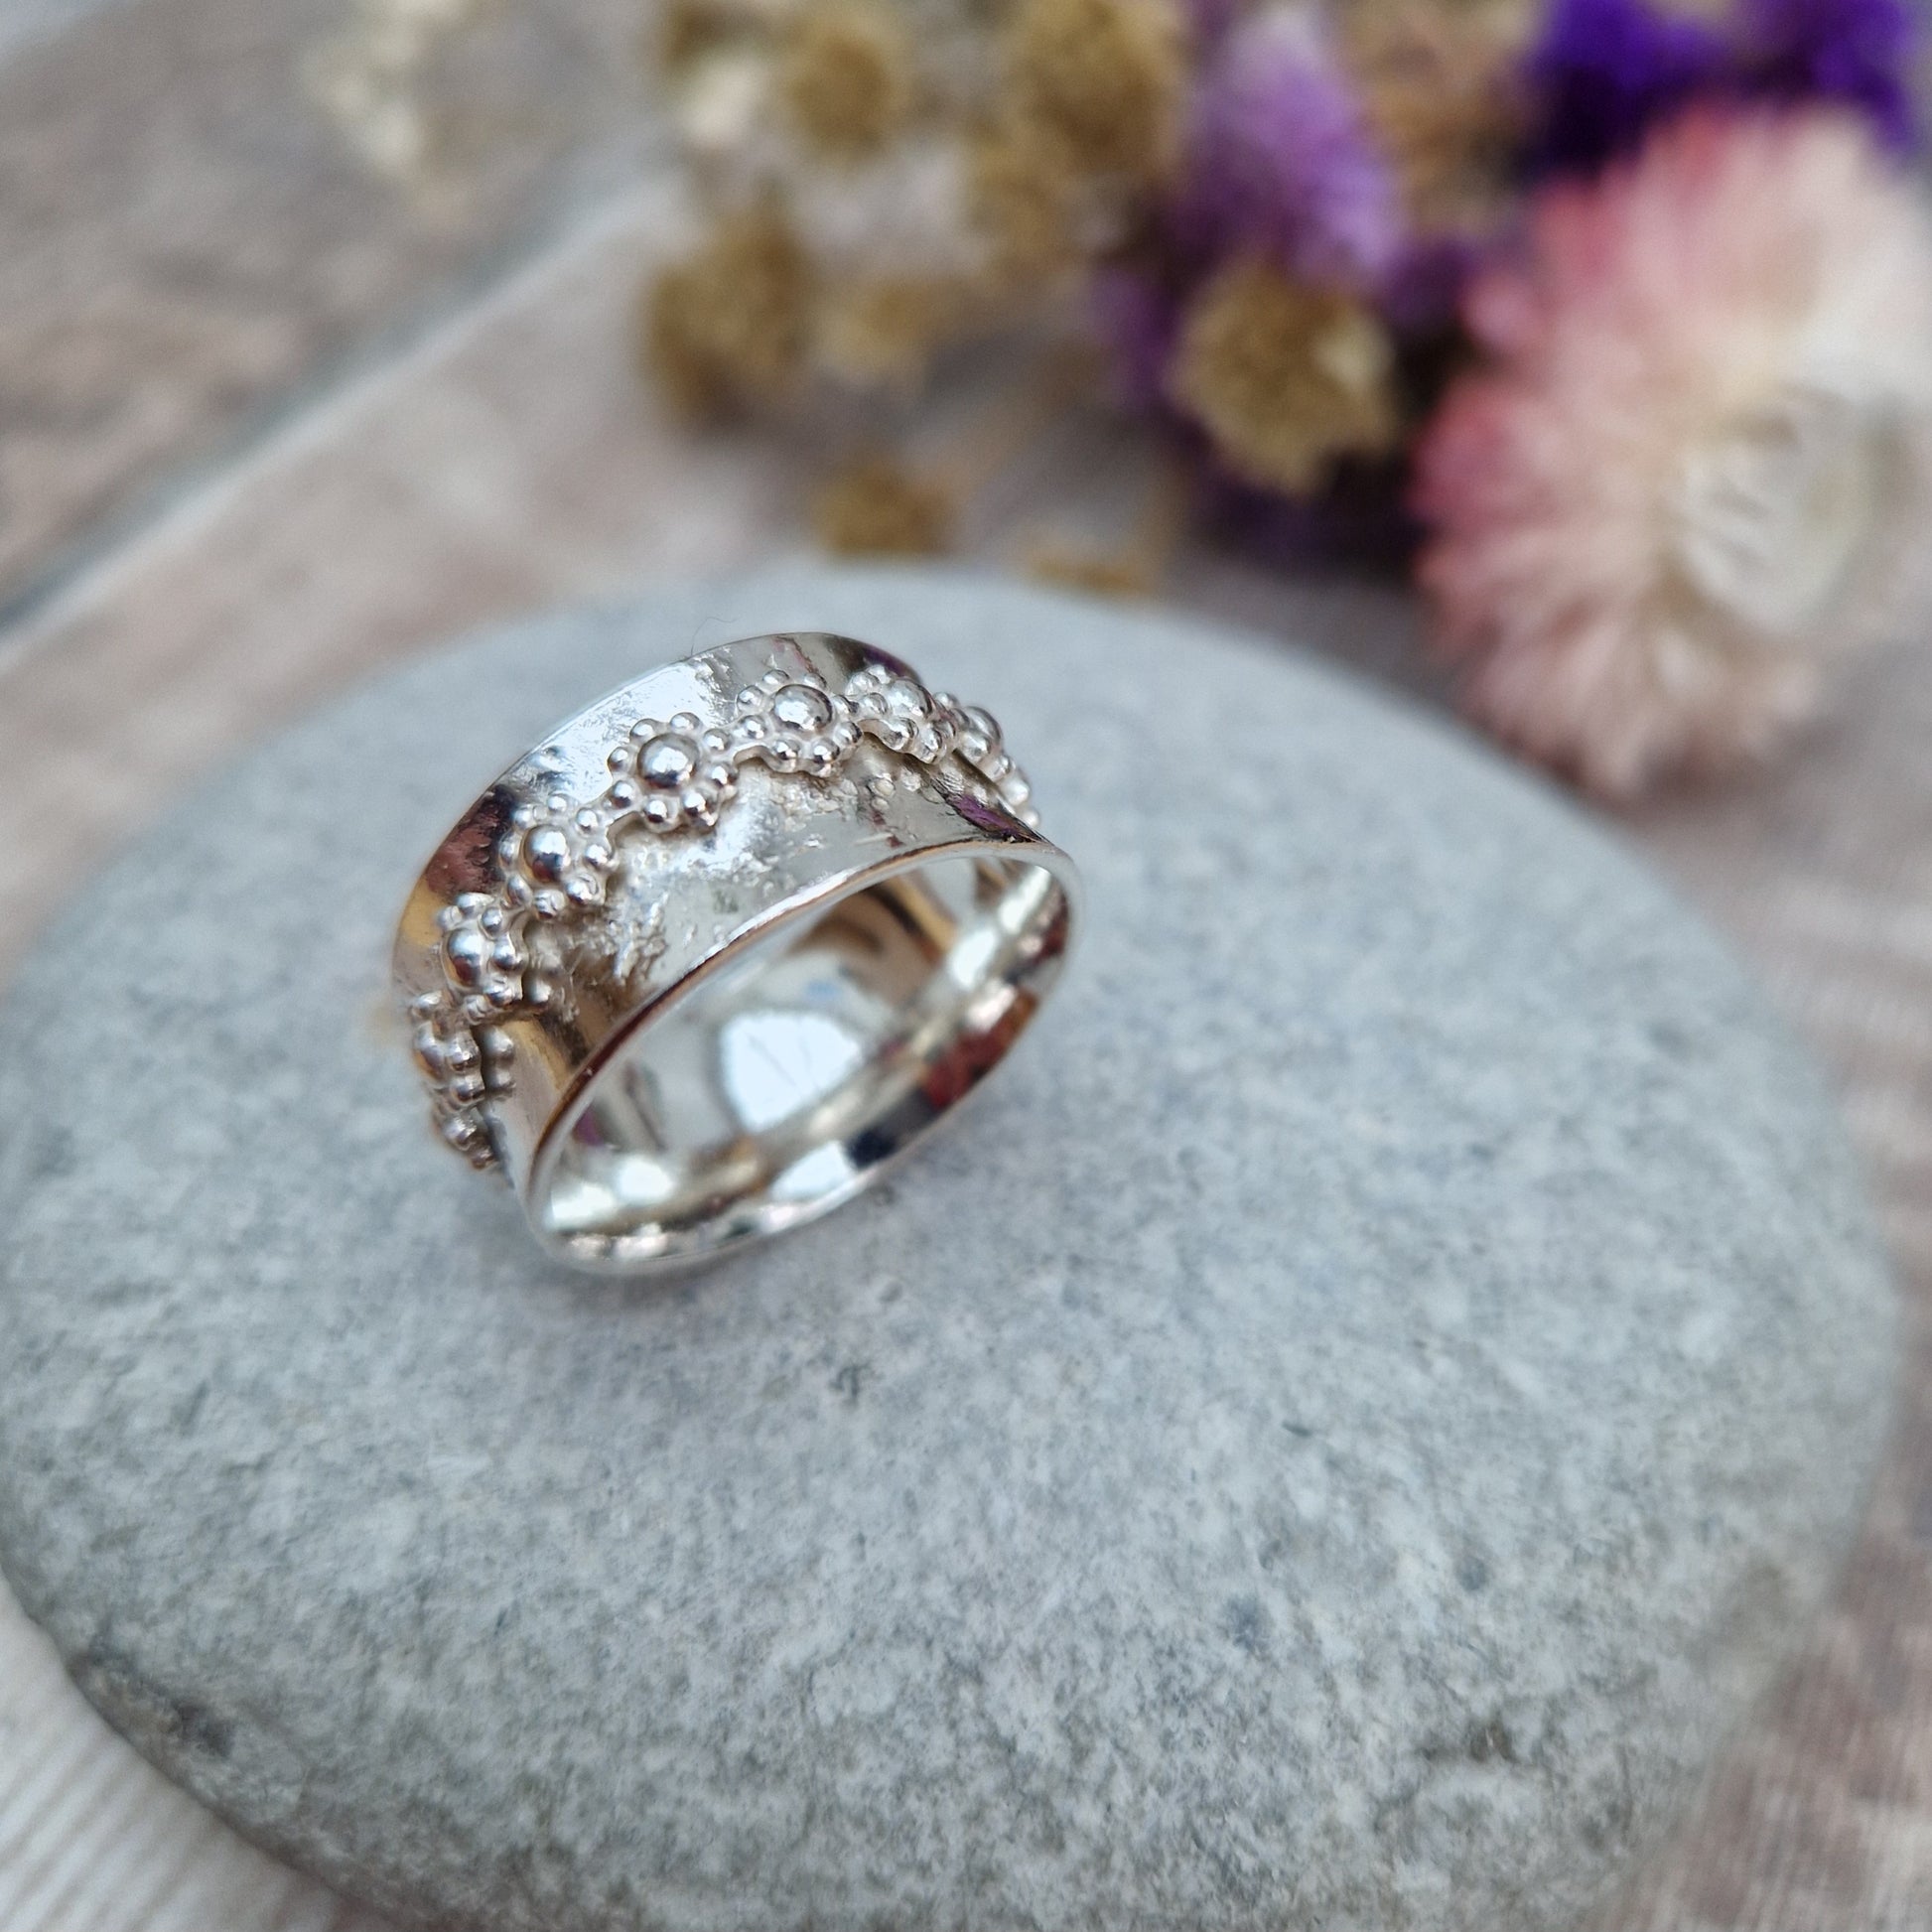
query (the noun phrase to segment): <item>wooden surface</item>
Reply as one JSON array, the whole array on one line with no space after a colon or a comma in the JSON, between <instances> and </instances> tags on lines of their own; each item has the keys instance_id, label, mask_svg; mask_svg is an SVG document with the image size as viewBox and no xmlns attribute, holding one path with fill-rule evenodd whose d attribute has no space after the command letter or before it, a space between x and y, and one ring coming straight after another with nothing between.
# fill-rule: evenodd
<instances>
[{"instance_id":1,"label":"wooden surface","mask_svg":"<svg viewBox=\"0 0 1932 1932\"><path fill-rule=\"evenodd\" d=\"M30 826L47 797L62 799L66 840L23 839L8 855L11 919L0 936L0 973L85 871L234 749L371 669L471 623L674 573L721 569L802 547L801 477L758 442L694 443L672 431L627 374L628 303L643 262L676 234L676 200L661 182L592 201L570 141L516 162L522 184L416 248L407 207L344 176L302 130L211 152L209 131L186 132L172 166L204 185L201 217L162 195L165 249L88 173L116 143L160 138L88 119L139 116L138 89L89 91L86 63L136 61L226 24L249 55L235 85L270 89L320 16L309 0L124 0L0 57L0 231L41 249L38 279L0 246L0 566L16 597L0 638L0 814ZM1932 644L1921 637L1866 662L1804 753L1754 781L1648 809L1626 828L1739 945L1831 1067L1874 1182L1914 1315L1894 1448L1839 1599L1668 1851L1595 1932L1918 1932L1932 1920ZM0 1596L0 1925L7 1932L380 1932L370 1920L247 1848L140 1761L69 1688L43 1638ZM1321 649L1429 696L1406 602L1364 585L1288 583L1201 550L1183 557L1170 590L1176 603ZM1108 464L1104 429L1078 425L971 532L976 557L1011 562L1049 502L1059 514ZM69 201L5 166L21 125L7 109L25 62L68 73L67 124L45 135L78 169ZM308 186L339 212L291 239L243 302L223 252L236 211L262 201L278 229L306 220ZM122 333L152 288L177 303L153 339ZM618 138L597 107L581 139L608 174ZM239 312L273 350L233 362L226 338ZM216 89L215 133L260 112ZM318 267L333 245L380 274Z\"/></svg>"},{"instance_id":2,"label":"wooden surface","mask_svg":"<svg viewBox=\"0 0 1932 1932\"><path fill-rule=\"evenodd\" d=\"M630 0L548 0L524 11L542 25L454 43L434 101L470 104L437 120L455 161L411 194L373 176L311 99L304 67L351 15L353 0L14 0L13 35L0 14L0 614L108 549L194 473L221 463L410 325L449 307L633 166L648 138L636 55L638 10Z\"/></svg>"}]
</instances>

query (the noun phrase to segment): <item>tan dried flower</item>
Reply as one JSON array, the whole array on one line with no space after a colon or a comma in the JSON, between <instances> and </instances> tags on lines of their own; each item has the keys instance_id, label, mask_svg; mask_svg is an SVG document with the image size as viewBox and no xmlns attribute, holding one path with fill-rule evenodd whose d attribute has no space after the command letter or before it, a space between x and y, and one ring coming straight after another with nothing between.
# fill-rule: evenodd
<instances>
[{"instance_id":1,"label":"tan dried flower","mask_svg":"<svg viewBox=\"0 0 1932 1932\"><path fill-rule=\"evenodd\" d=\"M1184 36L1178 15L1166 0L1023 0L1008 32L1005 66L1012 106L1020 121L1041 138L1056 143L1077 175L1155 182L1168 176L1176 160L1180 136L1185 66Z\"/></svg>"},{"instance_id":2,"label":"tan dried flower","mask_svg":"<svg viewBox=\"0 0 1932 1932\"><path fill-rule=\"evenodd\" d=\"M1155 559L1128 551L1110 551L1053 540L1042 540L1030 547L1025 558L1027 573L1037 581L1106 598L1137 599L1155 596L1160 584L1160 565Z\"/></svg>"},{"instance_id":3,"label":"tan dried flower","mask_svg":"<svg viewBox=\"0 0 1932 1932\"><path fill-rule=\"evenodd\" d=\"M996 282L1009 285L1030 283L1070 263L1077 254L1076 219L1077 185L1062 147L1022 126L1009 125L983 134L972 145L969 156L968 209L973 228L984 238L990 253L990 273Z\"/></svg>"},{"instance_id":4,"label":"tan dried flower","mask_svg":"<svg viewBox=\"0 0 1932 1932\"><path fill-rule=\"evenodd\" d=\"M925 376L936 353L976 320L980 306L976 291L949 277L914 275L828 286L820 306L815 344L816 360L829 375L860 385L914 389Z\"/></svg>"},{"instance_id":5,"label":"tan dried flower","mask_svg":"<svg viewBox=\"0 0 1932 1932\"><path fill-rule=\"evenodd\" d=\"M874 451L851 461L820 488L813 503L813 523L822 544L836 555L934 555L950 548L957 506L952 492L937 481L919 475L889 453Z\"/></svg>"},{"instance_id":6,"label":"tan dried flower","mask_svg":"<svg viewBox=\"0 0 1932 1932\"><path fill-rule=\"evenodd\" d=\"M1411 2L1398 7L1370 9L1344 16L1343 50L1371 126L1394 165L1412 218L1425 222L1486 222L1503 209L1513 190L1507 172L1523 114L1518 60L1533 22L1517 0L1478 0L1478 4L1450 7Z\"/></svg>"},{"instance_id":7,"label":"tan dried flower","mask_svg":"<svg viewBox=\"0 0 1932 1932\"><path fill-rule=\"evenodd\" d=\"M906 126L917 99L913 53L903 22L884 7L858 0L830 0L803 13L793 29L779 69L779 92L798 137L808 150L833 161L856 161L879 153Z\"/></svg>"},{"instance_id":8,"label":"tan dried flower","mask_svg":"<svg viewBox=\"0 0 1932 1932\"><path fill-rule=\"evenodd\" d=\"M778 207L765 204L727 217L695 253L661 273L647 290L640 319L639 356L675 409L691 419L712 418L782 399L799 377L810 341L814 279L808 258Z\"/></svg>"},{"instance_id":9,"label":"tan dried flower","mask_svg":"<svg viewBox=\"0 0 1932 1932\"><path fill-rule=\"evenodd\" d=\"M683 73L714 53L738 43L748 30L745 9L729 0L665 0L646 25L643 47L646 67L671 76Z\"/></svg>"},{"instance_id":10,"label":"tan dried flower","mask_svg":"<svg viewBox=\"0 0 1932 1932\"><path fill-rule=\"evenodd\" d=\"M1391 449L1399 432L1391 344L1374 312L1349 295L1297 283L1265 259L1244 256L1217 271L1191 303L1183 321L1172 381L1173 398L1204 426L1228 467L1258 485L1302 494L1320 485L1336 458Z\"/></svg>"}]
</instances>

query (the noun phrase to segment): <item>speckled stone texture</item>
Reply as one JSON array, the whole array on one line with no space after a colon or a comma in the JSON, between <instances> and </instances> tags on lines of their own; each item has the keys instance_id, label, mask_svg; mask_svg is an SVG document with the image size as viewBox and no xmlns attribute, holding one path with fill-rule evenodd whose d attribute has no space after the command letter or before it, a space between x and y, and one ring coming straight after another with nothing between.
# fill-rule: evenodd
<instances>
[{"instance_id":1,"label":"speckled stone texture","mask_svg":"<svg viewBox=\"0 0 1932 1932\"><path fill-rule=\"evenodd\" d=\"M1853 1530L1888 1405L1893 1310L1852 1170L1815 1081L1715 943L1623 854L1551 796L1450 736L1311 665L1170 620L970 580L889 572L775 576L541 621L412 668L259 755L85 895L0 1008L0 1563L91 1698L158 1762L254 1837L401 1918L485 1932L1321 1928L1326 1932L1557 1932L1654 1844L1822 1592ZM667 1291L586 1283L540 1261L509 1199L432 1145L383 990L390 922L415 864L480 784L565 713L657 658L747 631L808 624L869 634L1000 717L1091 889L1086 942L1050 1011L986 1094L884 1189L765 1252Z\"/></svg>"}]
</instances>

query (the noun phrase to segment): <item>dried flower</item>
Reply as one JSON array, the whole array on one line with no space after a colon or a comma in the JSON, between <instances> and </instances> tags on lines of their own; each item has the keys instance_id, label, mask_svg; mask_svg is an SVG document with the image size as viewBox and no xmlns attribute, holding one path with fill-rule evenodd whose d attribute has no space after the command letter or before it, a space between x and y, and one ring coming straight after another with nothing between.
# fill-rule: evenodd
<instances>
[{"instance_id":1,"label":"dried flower","mask_svg":"<svg viewBox=\"0 0 1932 1932\"><path fill-rule=\"evenodd\" d=\"M1742 64L1751 90L1779 100L1835 102L1864 113L1887 150L1909 155L1918 146L1918 118L1913 86L1919 21L1905 0L1741 0Z\"/></svg>"},{"instance_id":2,"label":"dried flower","mask_svg":"<svg viewBox=\"0 0 1932 1932\"><path fill-rule=\"evenodd\" d=\"M800 139L811 152L835 161L855 160L879 153L901 131L911 116L915 93L912 52L901 21L884 7L833 0L810 8L797 21L779 68L779 92Z\"/></svg>"},{"instance_id":3,"label":"dried flower","mask_svg":"<svg viewBox=\"0 0 1932 1932\"><path fill-rule=\"evenodd\" d=\"M817 363L827 374L856 385L912 390L925 375L935 354L976 311L977 291L942 277L908 276L833 284L825 289L819 309L816 340Z\"/></svg>"},{"instance_id":4,"label":"dried flower","mask_svg":"<svg viewBox=\"0 0 1932 1932\"><path fill-rule=\"evenodd\" d=\"M1188 144L1186 182L1177 202L1173 221L1182 245L1211 255L1242 248L1263 251L1296 274L1320 281L1371 282L1388 268L1400 236L1396 183L1370 135L1353 87L1333 57L1316 15L1300 7L1278 7L1252 18L1230 34L1202 79Z\"/></svg>"},{"instance_id":5,"label":"dried flower","mask_svg":"<svg viewBox=\"0 0 1932 1932\"><path fill-rule=\"evenodd\" d=\"M760 49L741 48L711 52L682 76L672 121L684 156L702 200L723 205L742 203L775 187L780 171L777 145L772 139L774 76L769 57Z\"/></svg>"},{"instance_id":6,"label":"dried flower","mask_svg":"<svg viewBox=\"0 0 1932 1932\"><path fill-rule=\"evenodd\" d=\"M1728 50L1720 29L1704 21L1659 11L1643 0L1555 0L1525 67L1535 106L1535 120L1523 162L1532 179L1555 173L1588 173L1633 150L1650 130L1700 92L1718 88L1728 72Z\"/></svg>"},{"instance_id":7,"label":"dried flower","mask_svg":"<svg viewBox=\"0 0 1932 1932\"><path fill-rule=\"evenodd\" d=\"M1104 598L1137 599L1154 596L1159 587L1160 573L1157 561L1135 552L1094 548L1053 539L1041 539L1029 547L1024 561L1028 574L1038 581Z\"/></svg>"},{"instance_id":8,"label":"dried flower","mask_svg":"<svg viewBox=\"0 0 1932 1932\"><path fill-rule=\"evenodd\" d=\"M1212 53L1236 24L1246 7L1246 0L1183 0L1182 10L1191 43L1197 53Z\"/></svg>"},{"instance_id":9,"label":"dried flower","mask_svg":"<svg viewBox=\"0 0 1932 1932\"><path fill-rule=\"evenodd\" d=\"M1153 411L1166 402L1168 375L1179 330L1179 304L1174 294L1147 272L1123 265L1103 269L1094 276L1089 293L1089 312L1095 330L1107 351L1115 396L1124 407Z\"/></svg>"},{"instance_id":10,"label":"dried flower","mask_svg":"<svg viewBox=\"0 0 1932 1932\"><path fill-rule=\"evenodd\" d=\"M810 337L813 290L812 268L792 229L774 206L763 203L727 219L693 255L662 273L645 294L640 333L640 356L676 409L690 418L717 417L779 400L791 390L799 375Z\"/></svg>"},{"instance_id":11,"label":"dried flower","mask_svg":"<svg viewBox=\"0 0 1932 1932\"><path fill-rule=\"evenodd\" d=\"M1394 168L1410 222L1469 227L1492 225L1507 206L1516 150L1521 144L1523 109L1517 64L1528 28L1524 9L1510 0L1447 8L1418 2L1344 17L1343 45L1348 70L1354 77L1368 126Z\"/></svg>"},{"instance_id":12,"label":"dried flower","mask_svg":"<svg viewBox=\"0 0 1932 1932\"><path fill-rule=\"evenodd\" d=\"M919 476L889 453L870 452L849 463L822 486L813 503L813 521L821 543L834 554L931 555L949 549L956 508L951 492L936 481Z\"/></svg>"},{"instance_id":13,"label":"dried flower","mask_svg":"<svg viewBox=\"0 0 1932 1932\"><path fill-rule=\"evenodd\" d=\"M1884 145L1894 153L1910 153L1918 144L1913 66L1918 34L1908 0L1735 0L1724 21L1688 17L1642 0L1556 0L1526 70L1538 111L1524 158L1529 174L1592 172L1635 148L1646 134L1695 97L1759 97L1787 104L1839 104L1863 113Z\"/></svg>"},{"instance_id":14,"label":"dried flower","mask_svg":"<svg viewBox=\"0 0 1932 1932\"><path fill-rule=\"evenodd\" d=\"M357 0L350 21L340 36L313 51L305 73L311 91L371 169L396 181L422 188L433 158L435 124L421 94L427 70L442 49L475 23L482 11L482 0Z\"/></svg>"},{"instance_id":15,"label":"dried flower","mask_svg":"<svg viewBox=\"0 0 1932 1932\"><path fill-rule=\"evenodd\" d=\"M1143 218L1151 186L1177 148L1185 42L1171 0L1025 0L997 32L976 0L679 0L694 16L679 30L674 120L699 197L723 221L715 242L669 272L650 305L645 357L686 412L721 414L786 397L812 379L908 392L922 381L941 350L979 335L1024 328L1049 312L1072 276ZM751 275L741 316L726 294L727 267Z\"/></svg>"},{"instance_id":16,"label":"dried flower","mask_svg":"<svg viewBox=\"0 0 1932 1932\"><path fill-rule=\"evenodd\" d=\"M678 74L713 55L759 37L767 24L771 8L759 0L668 0L654 13L645 45L649 65L665 74Z\"/></svg>"},{"instance_id":17,"label":"dried flower","mask_svg":"<svg viewBox=\"0 0 1932 1932\"><path fill-rule=\"evenodd\" d=\"M1026 285L1068 265L1077 254L1078 185L1061 147L1024 125L1007 125L977 137L969 153L969 220L988 247L990 275L1001 284Z\"/></svg>"},{"instance_id":18,"label":"dried flower","mask_svg":"<svg viewBox=\"0 0 1932 1932\"><path fill-rule=\"evenodd\" d=\"M782 192L800 240L826 280L966 277L983 268L987 246L972 224L967 156L960 142L921 135L902 139L874 161L835 168L787 167Z\"/></svg>"},{"instance_id":19,"label":"dried flower","mask_svg":"<svg viewBox=\"0 0 1932 1932\"><path fill-rule=\"evenodd\" d=\"M1534 207L1526 261L1479 277L1467 304L1469 326L1494 362L1453 389L1419 451L1417 506L1436 529L1421 574L1436 603L1440 650L1460 669L1468 708L1502 735L1607 793L1629 793L1664 772L1719 766L1761 750L1813 707L1829 660L1885 630L1924 589L1924 532L1932 505L1932 242L1917 196L1882 163L1863 125L1842 114L1701 109L1679 120L1596 184L1553 189Z\"/></svg>"},{"instance_id":20,"label":"dried flower","mask_svg":"<svg viewBox=\"0 0 1932 1932\"><path fill-rule=\"evenodd\" d=\"M1013 114L1037 137L1055 144L1078 175L1155 183L1168 175L1176 159L1185 79L1184 41L1179 18L1166 0L1023 0L1008 34L1005 72Z\"/></svg>"},{"instance_id":21,"label":"dried flower","mask_svg":"<svg viewBox=\"0 0 1932 1932\"><path fill-rule=\"evenodd\" d=\"M1400 427L1392 387L1392 348L1375 313L1347 294L1295 282L1259 255L1236 258L1210 278L1186 309L1169 384L1171 398L1206 428L1222 461L1246 481L1294 494L1319 486L1338 457L1388 449Z\"/></svg>"}]
</instances>

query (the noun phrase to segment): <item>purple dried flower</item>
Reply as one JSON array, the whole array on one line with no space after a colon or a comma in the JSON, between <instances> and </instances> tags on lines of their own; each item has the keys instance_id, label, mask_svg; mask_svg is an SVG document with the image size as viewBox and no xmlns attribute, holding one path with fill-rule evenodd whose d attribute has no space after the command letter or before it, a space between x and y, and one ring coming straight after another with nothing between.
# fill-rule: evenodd
<instances>
[{"instance_id":1,"label":"purple dried flower","mask_svg":"<svg viewBox=\"0 0 1932 1932\"><path fill-rule=\"evenodd\" d=\"M1694 95L1727 79L1728 54L1723 35L1703 22L1659 13L1643 0L1557 0L1526 63L1536 107L1535 123L1524 153L1524 168L1532 180L1553 174L1590 172L1636 147L1647 130Z\"/></svg>"},{"instance_id":2,"label":"purple dried flower","mask_svg":"<svg viewBox=\"0 0 1932 1932\"><path fill-rule=\"evenodd\" d=\"M1204 464L1199 488L1201 520L1246 554L1280 569L1387 572L1401 570L1412 562L1422 529L1404 500L1406 472L1397 462L1343 463L1320 495L1297 498L1258 488L1228 476L1209 461Z\"/></svg>"},{"instance_id":3,"label":"purple dried flower","mask_svg":"<svg viewBox=\"0 0 1932 1932\"><path fill-rule=\"evenodd\" d=\"M1178 305L1171 292L1152 276L1134 268L1119 266L1101 269L1094 275L1088 291L1089 310L1095 331L1108 354L1115 390L1122 404L1130 409L1156 411L1164 407L1166 378L1178 329Z\"/></svg>"},{"instance_id":4,"label":"purple dried flower","mask_svg":"<svg viewBox=\"0 0 1932 1932\"><path fill-rule=\"evenodd\" d=\"M1260 249L1298 276L1320 281L1371 285L1388 269L1400 240L1399 203L1391 172L1373 140L1355 94L1311 13L1283 8L1260 14L1235 29L1209 63L1200 87L1187 156L1186 181L1173 211L1174 234L1182 247L1204 257L1246 247Z\"/></svg>"},{"instance_id":5,"label":"purple dried flower","mask_svg":"<svg viewBox=\"0 0 1932 1932\"><path fill-rule=\"evenodd\" d=\"M1183 0L1181 11L1196 51L1203 54L1217 47L1234 25L1241 11L1241 0Z\"/></svg>"},{"instance_id":6,"label":"purple dried flower","mask_svg":"<svg viewBox=\"0 0 1932 1932\"><path fill-rule=\"evenodd\" d=\"M1907 156L1919 146L1919 124L1912 82L1918 21L1905 0L1739 0L1744 80L1749 90L1775 99L1839 101L1866 115L1888 152Z\"/></svg>"},{"instance_id":7,"label":"purple dried flower","mask_svg":"<svg viewBox=\"0 0 1932 1932\"><path fill-rule=\"evenodd\" d=\"M1453 231L1419 236L1404 247L1383 286L1380 307L1383 319L1398 337L1438 335L1452 328L1460 312L1462 295L1471 276L1492 251L1493 244Z\"/></svg>"}]
</instances>

